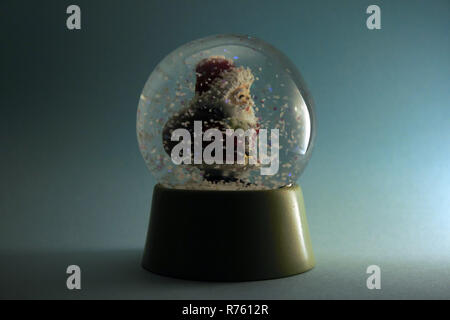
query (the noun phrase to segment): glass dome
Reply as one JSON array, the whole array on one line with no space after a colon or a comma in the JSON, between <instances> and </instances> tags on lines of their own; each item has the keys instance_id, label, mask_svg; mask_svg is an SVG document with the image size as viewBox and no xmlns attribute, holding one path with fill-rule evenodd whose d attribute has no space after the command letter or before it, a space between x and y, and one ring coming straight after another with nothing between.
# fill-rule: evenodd
<instances>
[{"instance_id":1,"label":"glass dome","mask_svg":"<svg viewBox=\"0 0 450 320\"><path fill-rule=\"evenodd\" d=\"M310 157L315 137L315 123L312 99L298 70L283 53L261 40L249 36L235 35L217 35L189 42L170 53L159 63L147 81L140 97L137 116L137 135L140 150L149 169L158 182L169 188L234 190L255 189L274 189L295 183L303 171Z\"/></svg>"}]
</instances>

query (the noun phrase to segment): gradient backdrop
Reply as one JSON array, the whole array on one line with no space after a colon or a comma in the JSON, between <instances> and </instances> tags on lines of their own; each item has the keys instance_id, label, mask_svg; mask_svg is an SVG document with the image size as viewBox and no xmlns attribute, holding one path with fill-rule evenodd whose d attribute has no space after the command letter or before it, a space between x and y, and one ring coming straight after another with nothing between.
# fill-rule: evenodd
<instances>
[{"instance_id":1,"label":"gradient backdrop","mask_svg":"<svg viewBox=\"0 0 450 320\"><path fill-rule=\"evenodd\" d=\"M196 1L1 1L0 9L1 58L0 62L1 106L0 298L251 298L255 299L354 298L450 298L450 4L449 0L415 1ZM317 120L317 139L312 158L299 182L303 187L317 267L304 275L277 280L241 283L207 283L176 280L151 274L139 268L140 256L144 244L154 182L137 148L135 126L138 97L151 71L168 52L191 40L217 33L242 33L258 37L278 47L299 67L315 99ZM82 270L82 291L70 291L65 288L65 269L70 264L78 264ZM69 32L66 27L66 7L71 4L80 5L82 14L82 30ZM382 30L366 29L366 9L371 3L381 6ZM366 285L366 267L373 264L381 266L381 290L367 290Z\"/></svg>"}]
</instances>

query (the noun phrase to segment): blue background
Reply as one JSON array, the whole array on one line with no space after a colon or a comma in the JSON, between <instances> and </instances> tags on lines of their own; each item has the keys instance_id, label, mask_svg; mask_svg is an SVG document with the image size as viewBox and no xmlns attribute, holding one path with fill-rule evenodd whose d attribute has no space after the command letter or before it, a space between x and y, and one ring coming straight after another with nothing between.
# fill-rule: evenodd
<instances>
[{"instance_id":1,"label":"blue background","mask_svg":"<svg viewBox=\"0 0 450 320\"><path fill-rule=\"evenodd\" d=\"M450 40L450 1L444 1L175 1L2 1L0 8L1 59L0 124L2 135L0 225L0 298L293 298L450 298ZM152 191L155 182L146 168L137 146L135 128L137 105L140 93L151 71L166 54L188 41L218 33L239 33L259 37L280 49L298 66L316 102L317 138L311 161L299 181L303 189L317 267L308 273L285 279L235 284L200 283L164 278L141 270L139 264L147 227ZM79 264L83 271L83 290L76 292L65 290L65 268L70 264ZM82 14L82 30L69 32L66 27L66 7L71 4L80 5ZM380 265L382 273L382 290L367 290L365 269L372 264ZM368 30L366 9L372 3L381 7L382 30Z\"/></svg>"}]
</instances>

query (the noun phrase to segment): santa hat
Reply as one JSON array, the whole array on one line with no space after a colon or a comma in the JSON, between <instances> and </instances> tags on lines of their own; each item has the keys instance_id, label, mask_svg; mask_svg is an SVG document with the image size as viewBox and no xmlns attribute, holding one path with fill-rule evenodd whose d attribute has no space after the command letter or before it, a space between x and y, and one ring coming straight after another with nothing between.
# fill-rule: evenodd
<instances>
[{"instance_id":1,"label":"santa hat","mask_svg":"<svg viewBox=\"0 0 450 320\"><path fill-rule=\"evenodd\" d=\"M223 56L212 56L202 60L197 64L196 69L196 87L195 89L196 93L202 94L210 89L212 83L218 78L222 78L224 71L228 71L235 68L233 61L231 59L227 59Z\"/></svg>"}]
</instances>

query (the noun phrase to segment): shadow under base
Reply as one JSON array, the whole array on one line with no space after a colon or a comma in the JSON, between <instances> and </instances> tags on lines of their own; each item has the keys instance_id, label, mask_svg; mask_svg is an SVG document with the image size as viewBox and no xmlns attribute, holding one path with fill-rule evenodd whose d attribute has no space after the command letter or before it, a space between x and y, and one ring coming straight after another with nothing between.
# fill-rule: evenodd
<instances>
[{"instance_id":1,"label":"shadow under base","mask_svg":"<svg viewBox=\"0 0 450 320\"><path fill-rule=\"evenodd\" d=\"M163 275L185 279L215 281L243 281L268 279L284 277L301 273L313 268L315 264L305 212L302 192L300 187L296 185L273 190L241 191L199 190L183 190L166 188L158 184L154 188L150 220L142 265L145 269Z\"/></svg>"}]
</instances>

